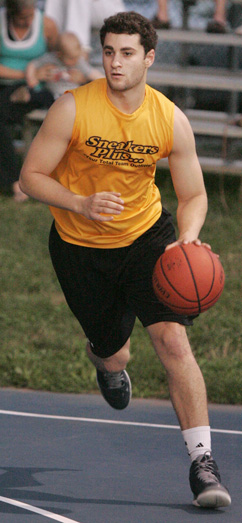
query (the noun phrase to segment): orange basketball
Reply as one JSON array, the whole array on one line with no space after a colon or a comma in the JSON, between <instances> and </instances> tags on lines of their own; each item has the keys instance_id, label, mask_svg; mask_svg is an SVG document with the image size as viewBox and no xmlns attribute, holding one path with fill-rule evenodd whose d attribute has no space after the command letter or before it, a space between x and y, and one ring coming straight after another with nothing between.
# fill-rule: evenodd
<instances>
[{"instance_id":1,"label":"orange basketball","mask_svg":"<svg viewBox=\"0 0 242 523\"><path fill-rule=\"evenodd\" d=\"M158 299L176 313L184 315L195 315L205 311L214 305L220 297L224 287L225 277L223 268L218 256L209 249L203 246L198 246L192 243L175 246L164 252L157 261L153 273L153 287Z\"/></svg>"}]
</instances>

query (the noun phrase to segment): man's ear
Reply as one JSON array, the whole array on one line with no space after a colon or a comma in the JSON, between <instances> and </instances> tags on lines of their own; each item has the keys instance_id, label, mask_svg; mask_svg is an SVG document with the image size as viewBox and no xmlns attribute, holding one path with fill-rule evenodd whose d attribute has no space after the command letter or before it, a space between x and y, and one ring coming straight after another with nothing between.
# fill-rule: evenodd
<instances>
[{"instance_id":1,"label":"man's ear","mask_svg":"<svg viewBox=\"0 0 242 523\"><path fill-rule=\"evenodd\" d=\"M155 50L153 49L151 50L146 54L145 59L145 63L148 69L154 62L155 58Z\"/></svg>"}]
</instances>

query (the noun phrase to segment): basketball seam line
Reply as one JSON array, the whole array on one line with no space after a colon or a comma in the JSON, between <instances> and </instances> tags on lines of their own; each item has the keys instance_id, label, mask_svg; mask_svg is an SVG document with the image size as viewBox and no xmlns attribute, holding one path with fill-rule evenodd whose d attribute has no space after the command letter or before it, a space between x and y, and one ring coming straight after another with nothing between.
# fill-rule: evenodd
<instances>
[{"instance_id":1,"label":"basketball seam line","mask_svg":"<svg viewBox=\"0 0 242 523\"><path fill-rule=\"evenodd\" d=\"M199 312L200 314L201 312L201 308L200 299L197 287L196 282L191 265L184 249L181 244L180 247L185 257L191 272L191 274L195 289L197 297Z\"/></svg>"},{"instance_id":2,"label":"basketball seam line","mask_svg":"<svg viewBox=\"0 0 242 523\"><path fill-rule=\"evenodd\" d=\"M209 300L206 304L203 303L205 299L207 299L210 293L212 288L215 281L215 267L214 260L207 248L207 253L209 257L212 264L212 268L213 272L212 282L209 290L206 295L200 298L194 274L191 265L184 249L181 244L179 245L186 259L191 275L194 285L195 290L197 297L198 313L201 313L202 309L205 305L206 309L203 310L207 310L210 304L216 303L217 299L219 298L221 294L223 289L220 289L216 296ZM162 257L160 257L160 264L159 264L161 272L162 272L165 279L172 289L180 296L184 298L184 296L173 286L171 282L168 278L164 270L162 262ZM164 299L164 296L162 302L168 306L170 306L169 302ZM189 303L191 307L195 300L190 300L186 298ZM186 309L186 306L182 307L181 305L180 309Z\"/></svg>"},{"instance_id":3,"label":"basketball seam line","mask_svg":"<svg viewBox=\"0 0 242 523\"><path fill-rule=\"evenodd\" d=\"M186 255L185 252L181 246L179 246L181 249L186 259L191 272L192 279L194 283L195 291L196 291L197 299L199 310L201 313L200 300L195 282L194 276L192 270L192 268ZM164 268L162 263L162 259L161 257L160 263L160 267L165 278L167 282L170 286L177 294L179 296L184 298L184 297L174 286L170 281L167 276L164 270ZM186 298L188 302L189 302L192 304L196 302L196 300L193 300Z\"/></svg>"}]
</instances>

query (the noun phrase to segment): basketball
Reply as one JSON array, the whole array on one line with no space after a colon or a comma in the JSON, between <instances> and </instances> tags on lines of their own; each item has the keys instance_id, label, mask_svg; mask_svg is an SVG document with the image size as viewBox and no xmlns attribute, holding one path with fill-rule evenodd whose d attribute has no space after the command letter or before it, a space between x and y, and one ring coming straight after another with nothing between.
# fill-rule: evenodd
<instances>
[{"instance_id":1,"label":"basketball","mask_svg":"<svg viewBox=\"0 0 242 523\"><path fill-rule=\"evenodd\" d=\"M209 249L202 245L198 246L192 243L188 244L183 244L173 247L162 254L157 261L154 268L152 281L155 293L159 300L166 305L173 311L182 315L195 315L205 311L214 305L219 298L224 288L225 276L223 268L218 256Z\"/></svg>"}]
</instances>

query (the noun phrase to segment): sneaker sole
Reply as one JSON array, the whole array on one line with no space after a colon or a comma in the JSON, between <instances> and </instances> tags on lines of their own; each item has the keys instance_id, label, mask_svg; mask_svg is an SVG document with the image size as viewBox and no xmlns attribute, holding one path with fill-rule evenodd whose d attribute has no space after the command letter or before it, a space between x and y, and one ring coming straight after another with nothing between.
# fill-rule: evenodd
<instances>
[{"instance_id":1,"label":"sneaker sole","mask_svg":"<svg viewBox=\"0 0 242 523\"><path fill-rule=\"evenodd\" d=\"M132 386L131 381L129 375L125 369L124 372L128 380L130 393L129 401L127 405L128 406L131 400L132 396Z\"/></svg>"},{"instance_id":2,"label":"sneaker sole","mask_svg":"<svg viewBox=\"0 0 242 523\"><path fill-rule=\"evenodd\" d=\"M216 488L210 488L203 492L193 501L193 505L198 507L209 508L216 508L229 506L231 503L231 498L228 492L224 490L220 490Z\"/></svg>"}]
</instances>

